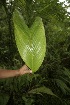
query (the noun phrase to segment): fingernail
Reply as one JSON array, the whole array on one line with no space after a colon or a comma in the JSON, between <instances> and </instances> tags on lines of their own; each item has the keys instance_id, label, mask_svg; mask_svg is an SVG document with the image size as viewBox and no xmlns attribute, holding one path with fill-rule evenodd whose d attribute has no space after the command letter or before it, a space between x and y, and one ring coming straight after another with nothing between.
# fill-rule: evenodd
<instances>
[{"instance_id":1,"label":"fingernail","mask_svg":"<svg viewBox=\"0 0 70 105\"><path fill-rule=\"evenodd\" d=\"M29 72L32 73L32 71Z\"/></svg>"}]
</instances>

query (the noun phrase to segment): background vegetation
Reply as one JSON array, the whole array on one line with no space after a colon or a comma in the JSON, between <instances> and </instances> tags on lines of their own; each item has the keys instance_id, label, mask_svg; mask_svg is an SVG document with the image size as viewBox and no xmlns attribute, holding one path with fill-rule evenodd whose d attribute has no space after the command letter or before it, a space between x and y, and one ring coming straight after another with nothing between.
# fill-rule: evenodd
<instances>
[{"instance_id":1,"label":"background vegetation","mask_svg":"<svg viewBox=\"0 0 70 105\"><path fill-rule=\"evenodd\" d=\"M1 79L0 82L0 105L70 105L70 13L67 12L65 8L67 8L67 6L63 7L62 6L63 3L59 3L59 1L57 0L12 0L8 3L8 0L0 0L0 68L7 69L17 69L21 67L24 63L21 58L19 54L15 43L14 32L13 20L12 19L14 9L17 8L22 14L25 20L27 25L30 27L36 16L40 16L42 18L44 25L45 28L47 48L46 55L42 64L40 68L35 74L31 75L26 75L19 77L10 78L6 79ZM69 2L69 0L66 1Z\"/></svg>"}]
</instances>

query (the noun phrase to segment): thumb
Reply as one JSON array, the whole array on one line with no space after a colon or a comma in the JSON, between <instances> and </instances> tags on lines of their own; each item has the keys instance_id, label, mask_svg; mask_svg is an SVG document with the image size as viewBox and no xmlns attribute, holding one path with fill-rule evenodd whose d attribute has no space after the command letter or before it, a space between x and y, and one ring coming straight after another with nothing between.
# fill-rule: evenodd
<instances>
[{"instance_id":1,"label":"thumb","mask_svg":"<svg viewBox=\"0 0 70 105\"><path fill-rule=\"evenodd\" d=\"M32 70L28 69L30 70L26 70L25 73L32 73Z\"/></svg>"}]
</instances>

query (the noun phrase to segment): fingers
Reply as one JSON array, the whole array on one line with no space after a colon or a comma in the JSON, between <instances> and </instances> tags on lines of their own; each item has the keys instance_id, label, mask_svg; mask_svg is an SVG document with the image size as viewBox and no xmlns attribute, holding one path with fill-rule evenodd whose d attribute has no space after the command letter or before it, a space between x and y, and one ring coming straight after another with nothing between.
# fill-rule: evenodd
<instances>
[{"instance_id":1,"label":"fingers","mask_svg":"<svg viewBox=\"0 0 70 105\"><path fill-rule=\"evenodd\" d=\"M20 75L27 74L28 73L32 73L32 70L29 69L28 66L25 65L21 67L19 71L20 73Z\"/></svg>"},{"instance_id":2,"label":"fingers","mask_svg":"<svg viewBox=\"0 0 70 105\"><path fill-rule=\"evenodd\" d=\"M28 69L30 70L25 70L25 73L32 73L32 70Z\"/></svg>"},{"instance_id":3,"label":"fingers","mask_svg":"<svg viewBox=\"0 0 70 105\"><path fill-rule=\"evenodd\" d=\"M25 69L26 69L26 73L32 73L32 70L30 69L29 68L27 65L24 65Z\"/></svg>"}]
</instances>

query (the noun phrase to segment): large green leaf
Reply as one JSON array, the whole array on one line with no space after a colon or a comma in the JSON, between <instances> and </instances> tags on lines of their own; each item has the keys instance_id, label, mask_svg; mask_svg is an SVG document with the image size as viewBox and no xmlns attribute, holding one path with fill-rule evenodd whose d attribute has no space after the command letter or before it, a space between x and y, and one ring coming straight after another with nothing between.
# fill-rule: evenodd
<instances>
[{"instance_id":1,"label":"large green leaf","mask_svg":"<svg viewBox=\"0 0 70 105\"><path fill-rule=\"evenodd\" d=\"M32 26L29 28L28 27L25 23L25 22L21 14L16 10L15 11L13 17L14 24L15 30L15 35L16 43L18 48L19 54L20 52L21 57L29 68L32 69L33 72L37 71L38 69L41 65L44 59L45 54L46 50L46 43L45 32L44 27L42 21L43 20L39 17L36 18Z\"/></svg>"}]
</instances>

